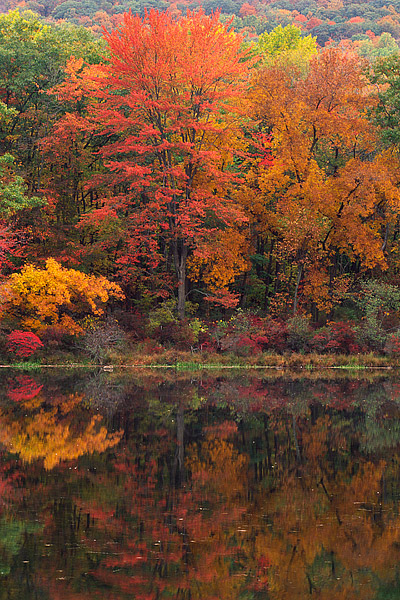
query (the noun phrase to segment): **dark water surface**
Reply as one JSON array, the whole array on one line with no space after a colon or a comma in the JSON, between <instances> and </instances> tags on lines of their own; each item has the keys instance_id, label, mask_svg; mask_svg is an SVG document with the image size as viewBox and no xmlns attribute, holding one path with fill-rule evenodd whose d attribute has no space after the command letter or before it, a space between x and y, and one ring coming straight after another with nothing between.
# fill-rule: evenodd
<instances>
[{"instance_id":1,"label":"dark water surface","mask_svg":"<svg viewBox=\"0 0 400 600\"><path fill-rule=\"evenodd\" d=\"M173 373L134 377L94 372L82 378L67 372L58 376L5 373L0 382L0 600L174 599L181 600L296 600L310 597L325 600L393 600L400 597L400 379L383 377L347 378L330 376L320 379L259 375L254 379L237 376L180 378Z\"/></svg>"}]
</instances>

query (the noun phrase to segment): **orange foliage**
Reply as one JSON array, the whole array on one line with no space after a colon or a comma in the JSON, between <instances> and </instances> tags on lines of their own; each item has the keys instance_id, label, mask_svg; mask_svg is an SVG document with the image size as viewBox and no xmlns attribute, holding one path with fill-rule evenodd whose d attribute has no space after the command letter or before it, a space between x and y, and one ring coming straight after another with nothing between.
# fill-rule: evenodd
<instances>
[{"instance_id":1,"label":"orange foliage","mask_svg":"<svg viewBox=\"0 0 400 600\"><path fill-rule=\"evenodd\" d=\"M63 268L53 259L47 259L45 269L36 268L32 265L25 266L19 274L13 274L2 287L3 301L2 312L3 318L12 316L21 319L21 324L25 329L43 330L47 326L60 325L71 334L82 334L83 328L68 312L76 314L79 320L91 313L98 316L103 314L106 303L112 298L123 299L122 288L104 278L85 274L76 270Z\"/></svg>"},{"instance_id":2,"label":"orange foliage","mask_svg":"<svg viewBox=\"0 0 400 600\"><path fill-rule=\"evenodd\" d=\"M364 160L363 156L371 152L376 142L376 134L364 114L371 102L359 58L335 49L327 49L312 60L307 78L303 79L294 73L285 71L278 66L262 69L255 75L253 89L250 97L251 111L271 133L271 149L274 160L267 165L254 160L247 176L247 184L242 191L240 199L261 235L275 237L278 242L276 253L281 260L290 260L297 268L299 281L304 282L303 296L307 299L312 299L322 310L329 310L334 301L331 280L326 276L331 259L337 252L344 252L353 260L360 260L364 268L387 267L380 232L400 209L400 196L396 182L398 175L390 158L384 154L376 156L374 160Z\"/></svg>"},{"instance_id":3,"label":"orange foliage","mask_svg":"<svg viewBox=\"0 0 400 600\"><path fill-rule=\"evenodd\" d=\"M4 411L0 412L0 420L2 424L0 435L1 442L7 446L11 452L19 454L23 461L29 463L39 459L43 460L46 469L52 469L62 461L76 459L85 454L91 454L95 452L102 452L118 443L122 435L122 431L110 434L104 426L100 426L101 416L96 414L90 418L89 422L82 424L77 428L72 419L73 409L82 401L82 397L77 395L71 395L61 400L59 406L49 409L40 408L35 414L28 414L14 421L11 415Z\"/></svg>"},{"instance_id":4,"label":"orange foliage","mask_svg":"<svg viewBox=\"0 0 400 600\"><path fill-rule=\"evenodd\" d=\"M237 275L248 269L248 264L244 257L247 249L247 245L246 236L238 230L233 228L228 228L217 233L213 246L199 247L188 261L188 268L191 278L195 281L202 279L211 293L216 293L227 288L228 284L233 282Z\"/></svg>"}]
</instances>

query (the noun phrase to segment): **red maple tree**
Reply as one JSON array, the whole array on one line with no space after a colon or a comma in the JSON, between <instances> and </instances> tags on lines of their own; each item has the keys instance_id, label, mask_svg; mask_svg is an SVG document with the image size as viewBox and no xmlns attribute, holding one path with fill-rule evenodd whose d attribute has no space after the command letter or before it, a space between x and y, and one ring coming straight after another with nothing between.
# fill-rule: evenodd
<instances>
[{"instance_id":1,"label":"red maple tree","mask_svg":"<svg viewBox=\"0 0 400 600\"><path fill-rule=\"evenodd\" d=\"M68 66L68 81L57 91L61 95L79 98L79 89L90 90L91 104L88 108L87 121L98 125L99 153L108 171L91 180L99 197L98 206L109 215L111 210L120 216L125 230L127 252L116 260L139 264L147 263L153 268L164 262L173 265L178 293L178 314L183 318L185 306L187 259L191 252L204 252L216 241L218 231L244 219L242 212L232 199L231 188L237 177L230 168L234 154L233 149L241 138L238 102L251 64L248 52L241 48L242 38L229 29L229 23L220 23L218 13L208 17L200 10L177 20L169 14L152 10L143 18L125 13L121 26L104 34L108 44L109 60L103 67L103 77L90 66L84 67L77 60Z\"/></svg>"}]
</instances>

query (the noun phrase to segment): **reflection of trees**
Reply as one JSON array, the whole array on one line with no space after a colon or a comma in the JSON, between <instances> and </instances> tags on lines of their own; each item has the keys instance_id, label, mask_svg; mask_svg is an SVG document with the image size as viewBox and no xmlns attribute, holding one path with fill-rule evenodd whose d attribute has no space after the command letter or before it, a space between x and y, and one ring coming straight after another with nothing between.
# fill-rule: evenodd
<instances>
[{"instance_id":1,"label":"reflection of trees","mask_svg":"<svg viewBox=\"0 0 400 600\"><path fill-rule=\"evenodd\" d=\"M111 378L102 372L94 372L86 379L83 392L90 406L100 409L103 414L113 414L120 408L125 399L127 392L123 383L117 380L117 381Z\"/></svg>"},{"instance_id":2,"label":"reflection of trees","mask_svg":"<svg viewBox=\"0 0 400 600\"><path fill-rule=\"evenodd\" d=\"M52 399L52 406L43 405L43 399L35 395L34 402L35 410L27 411L27 407L32 408L32 401L30 397L18 410L0 410L0 440L11 452L19 454L23 461L29 463L38 459L43 459L45 468L50 469L62 461L76 459L85 454L91 454L95 452L102 452L118 443L123 432L109 433L106 428L100 424L102 420L101 415L88 415L83 409L77 410L82 402L82 396L72 394Z\"/></svg>"},{"instance_id":3,"label":"reflection of trees","mask_svg":"<svg viewBox=\"0 0 400 600\"><path fill-rule=\"evenodd\" d=\"M0 456L0 578L8 576L13 568L16 556L20 555L28 539L31 538L42 529L41 525L32 518L23 519L21 513L14 517L12 509L15 503L21 503L23 496L19 488L21 483L21 474L18 468L18 463L8 460L3 451ZM1 578L0 580L0 598L2 598L1 592Z\"/></svg>"},{"instance_id":4,"label":"reflection of trees","mask_svg":"<svg viewBox=\"0 0 400 600\"><path fill-rule=\"evenodd\" d=\"M397 564L400 526L396 506L384 489L394 485L400 467L361 455L366 430L365 408L384 406L388 396L372 395L369 405L360 401L366 387L346 384L347 398L342 401L339 384L300 386L301 402L295 403L288 387L255 385L257 409L252 412L241 387L232 398L233 385L222 382L218 387L219 401L217 405L197 403L185 387L175 406L167 401L172 390L159 389L151 411L139 411L126 427L129 432L126 449L119 454L111 471L103 472L100 487L97 475L90 478L94 489L88 488L87 498L76 501L83 514L90 514L91 534L85 543L92 557L91 578L97 591L108 585L121 600L134 592L140 598L237 599L243 594L250 599L267 595L271 600L302 599L312 594L324 600L373 598L377 582L390 580ZM176 476L177 461L185 461L185 479ZM114 548L113 554L101 557L106 541ZM393 408L387 419L397 420L397 410ZM324 408L330 398L337 408Z\"/></svg>"},{"instance_id":5,"label":"reflection of trees","mask_svg":"<svg viewBox=\"0 0 400 600\"><path fill-rule=\"evenodd\" d=\"M300 383L229 380L220 379L212 385L211 380L176 387L163 384L138 390L137 398L124 402L110 417L116 427L124 429L123 444L115 451L92 455L82 454L75 471L60 463L53 472L63 475L56 477L49 471L41 474L38 462L25 473L32 473L24 491L24 503L34 502L41 522L45 524L41 539L51 545L52 553L35 566L35 590L46 589L53 600L132 599L231 600L302 600L311 595L322 600L382 599L390 585L397 589L396 571L400 556L400 518L398 514L400 459L393 438L382 433L398 422L400 409L396 401L399 395L393 386L362 382L346 382L342 389L348 395L343 400L339 382ZM0 419L9 433L20 419L23 432L28 432L28 420L45 412L44 431L55 432L58 423L68 424L71 435L82 437L92 417L75 394L37 404L37 399L12 404L10 415L4 409ZM367 441L376 421L382 431L379 445ZM23 502L13 499L20 508Z\"/></svg>"},{"instance_id":6,"label":"reflection of trees","mask_svg":"<svg viewBox=\"0 0 400 600\"><path fill-rule=\"evenodd\" d=\"M258 529L253 540L255 565L252 572L258 574L257 561L268 559L268 575L265 579L270 599L303 598L314 592L319 598L368 598L374 596L374 581L393 576L399 559L400 521L397 512L397 503L390 503L384 492L384 483L393 469L393 461L388 466L384 460L374 462L359 454L360 442L366 431L365 421L359 411L354 413L323 411L321 406L313 405L294 422L289 410L272 411L263 417L264 427L252 441L268 458L268 468L256 470L259 482L254 494L255 502L251 510L264 516L270 526ZM297 428L297 445L293 429ZM264 485L270 491L264 494Z\"/></svg>"},{"instance_id":7,"label":"reflection of trees","mask_svg":"<svg viewBox=\"0 0 400 600\"><path fill-rule=\"evenodd\" d=\"M172 448L179 433L179 422L177 434L171 429L156 427L156 435L147 441L145 450L132 436L129 448L116 460L112 487L114 491L113 502L100 496L95 503L84 504L83 508L96 516L96 540L107 539L119 540L117 553L100 561L91 574L101 585L110 585L120 599L134 591L137 598L186 597L203 599L220 598L237 598L240 591L241 580L230 576L236 551L237 522L245 510L243 499L246 488L246 457L240 454L231 442L223 438L236 430L235 424L226 423L221 429L222 437L214 439L215 429L199 444L189 444L185 464L192 477L182 486L176 487L174 473L175 453L170 451L171 471L161 490L157 485L163 460L160 454ZM118 514L109 511L110 506L118 506ZM147 459L145 464L141 459L143 452ZM124 484L118 486L118 479Z\"/></svg>"}]
</instances>

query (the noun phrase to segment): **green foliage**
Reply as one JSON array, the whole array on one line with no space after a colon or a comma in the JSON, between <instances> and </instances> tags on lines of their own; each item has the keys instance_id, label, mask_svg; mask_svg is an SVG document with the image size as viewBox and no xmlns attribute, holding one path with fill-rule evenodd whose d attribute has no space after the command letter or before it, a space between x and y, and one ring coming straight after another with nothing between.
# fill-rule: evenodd
<instances>
[{"instance_id":1,"label":"green foliage","mask_svg":"<svg viewBox=\"0 0 400 600\"><path fill-rule=\"evenodd\" d=\"M296 66L301 69L305 68L313 55L317 54L316 38L310 35L303 37L300 27L290 24L285 27L279 26L269 33L265 32L260 36L256 45L256 49L263 57L263 63L270 63L276 60Z\"/></svg>"},{"instance_id":2,"label":"green foliage","mask_svg":"<svg viewBox=\"0 0 400 600\"><path fill-rule=\"evenodd\" d=\"M0 157L0 215L7 218L24 209L31 209L35 207L42 206L47 203L45 199L34 196L29 197L27 187L22 177L15 174L15 158L11 155L7 153Z\"/></svg>"},{"instance_id":3,"label":"green foliage","mask_svg":"<svg viewBox=\"0 0 400 600\"><path fill-rule=\"evenodd\" d=\"M99 10L99 4L94 0L87 0L83 2L75 0L67 0L60 4L54 9L53 14L54 19L67 19L72 20L78 17L83 15L92 16Z\"/></svg>"},{"instance_id":4,"label":"green foliage","mask_svg":"<svg viewBox=\"0 0 400 600\"><path fill-rule=\"evenodd\" d=\"M0 146L6 144L7 138L11 133L13 121L16 117L18 113L14 108L8 107L5 103L0 101Z\"/></svg>"},{"instance_id":5,"label":"green foliage","mask_svg":"<svg viewBox=\"0 0 400 600\"><path fill-rule=\"evenodd\" d=\"M361 292L356 302L359 307L363 312L367 320L377 320L381 326L385 316L387 316L389 311L394 311L398 312L400 309L400 287L375 280L364 281L361 287Z\"/></svg>"},{"instance_id":6,"label":"green foliage","mask_svg":"<svg viewBox=\"0 0 400 600\"><path fill-rule=\"evenodd\" d=\"M315 38L310 35L303 37L300 28L294 25L287 25L285 28L280 25L270 33L265 33L260 36L257 44L261 52L270 57L275 57L286 54L293 51L300 51L309 56L317 53L316 42Z\"/></svg>"},{"instance_id":7,"label":"green foliage","mask_svg":"<svg viewBox=\"0 0 400 600\"><path fill-rule=\"evenodd\" d=\"M150 311L148 331L151 336L155 336L158 341L166 345L171 345L178 348L189 350L193 344L198 342L200 334L206 332L207 328L199 318L181 320L178 318L176 301L172 300L167 300L154 309ZM187 311L188 314L193 314L198 305L188 302Z\"/></svg>"},{"instance_id":8,"label":"green foliage","mask_svg":"<svg viewBox=\"0 0 400 600\"><path fill-rule=\"evenodd\" d=\"M207 332L207 326L197 317L189 321L188 325L192 332L193 332L194 340L196 342L198 342L200 333L204 333Z\"/></svg>"},{"instance_id":9,"label":"green foliage","mask_svg":"<svg viewBox=\"0 0 400 600\"><path fill-rule=\"evenodd\" d=\"M383 141L389 146L393 145L399 147L400 141L400 55L392 55L387 58L377 61L374 67L374 71L371 75L371 82L380 86L378 96L378 103L372 115L374 122L381 127Z\"/></svg>"},{"instance_id":10,"label":"green foliage","mask_svg":"<svg viewBox=\"0 0 400 600\"><path fill-rule=\"evenodd\" d=\"M385 32L378 39L377 43L373 43L369 38L363 40L360 44L358 50L359 54L367 59L371 62L374 62L379 59L383 59L391 56L399 54L399 45L390 33Z\"/></svg>"},{"instance_id":11,"label":"green foliage","mask_svg":"<svg viewBox=\"0 0 400 600\"><path fill-rule=\"evenodd\" d=\"M143 17L147 8L148 11L151 7L152 8L160 10L167 10L170 4L165 0L124 0L126 1L113 6L113 12L116 14L127 12L131 10L133 14L138 14ZM205 4L204 8L207 13L207 7Z\"/></svg>"},{"instance_id":12,"label":"green foliage","mask_svg":"<svg viewBox=\"0 0 400 600\"><path fill-rule=\"evenodd\" d=\"M15 157L31 190L38 191L44 165L40 158L40 140L48 133L52 122L60 109L54 97L46 93L49 89L62 81L65 77L64 68L69 57L84 58L88 62L99 62L103 45L87 30L69 25L50 26L45 24L31 11L20 12L16 10L0 15L0 100L3 104L0 109L0 153L9 153Z\"/></svg>"},{"instance_id":13,"label":"green foliage","mask_svg":"<svg viewBox=\"0 0 400 600\"><path fill-rule=\"evenodd\" d=\"M296 315L287 321L287 327L288 333L287 344L289 349L299 352L307 351L312 333L309 319L300 315Z\"/></svg>"},{"instance_id":14,"label":"green foliage","mask_svg":"<svg viewBox=\"0 0 400 600\"><path fill-rule=\"evenodd\" d=\"M369 320L365 320L360 326L356 328L357 340L359 344L363 347L367 347L379 352L383 350L387 337L386 332L380 327L376 320L373 319Z\"/></svg>"},{"instance_id":15,"label":"green foliage","mask_svg":"<svg viewBox=\"0 0 400 600\"><path fill-rule=\"evenodd\" d=\"M176 302L173 300L167 300L149 312L149 325L150 333L152 333L158 328L168 323L176 323L178 319L176 309Z\"/></svg>"},{"instance_id":16,"label":"green foliage","mask_svg":"<svg viewBox=\"0 0 400 600\"><path fill-rule=\"evenodd\" d=\"M363 320L362 324L358 329L358 337L361 345L366 345L381 351L387 338L387 327L384 325L394 316L398 319L400 308L400 288L396 286L374 280L369 281L363 282L360 293L356 300L357 305L363 315Z\"/></svg>"},{"instance_id":17,"label":"green foliage","mask_svg":"<svg viewBox=\"0 0 400 600\"><path fill-rule=\"evenodd\" d=\"M22 14L17 11L12 11L7 14L0 15L0 88L6 92L6 102L8 106L12 96L16 97L17 93L22 89L29 89L33 94L36 90L37 86L42 87L44 76L43 72L48 58L43 42L50 28L42 24L34 13L29 11ZM22 108L21 102L17 108Z\"/></svg>"},{"instance_id":18,"label":"green foliage","mask_svg":"<svg viewBox=\"0 0 400 600\"><path fill-rule=\"evenodd\" d=\"M161 326L171 323L178 323L178 317L176 301L172 299L170 299L163 302L151 310L149 312L149 333L152 333ZM194 334L198 336L199 332L203 330L201 321L195 319L189 323L189 326L192 330ZM198 305L189 301L186 304L186 313L189 315L194 315L198 306Z\"/></svg>"},{"instance_id":19,"label":"green foliage","mask_svg":"<svg viewBox=\"0 0 400 600\"><path fill-rule=\"evenodd\" d=\"M1 88L4 87L14 93L26 88L40 92L46 84L54 85L60 78L63 71L59 68L63 66L72 54L77 58L84 57L87 62L99 62L104 46L103 42L96 39L89 30L69 24L51 26L45 23L34 13L30 11L21 12L15 10L0 16L0 76Z\"/></svg>"}]
</instances>

